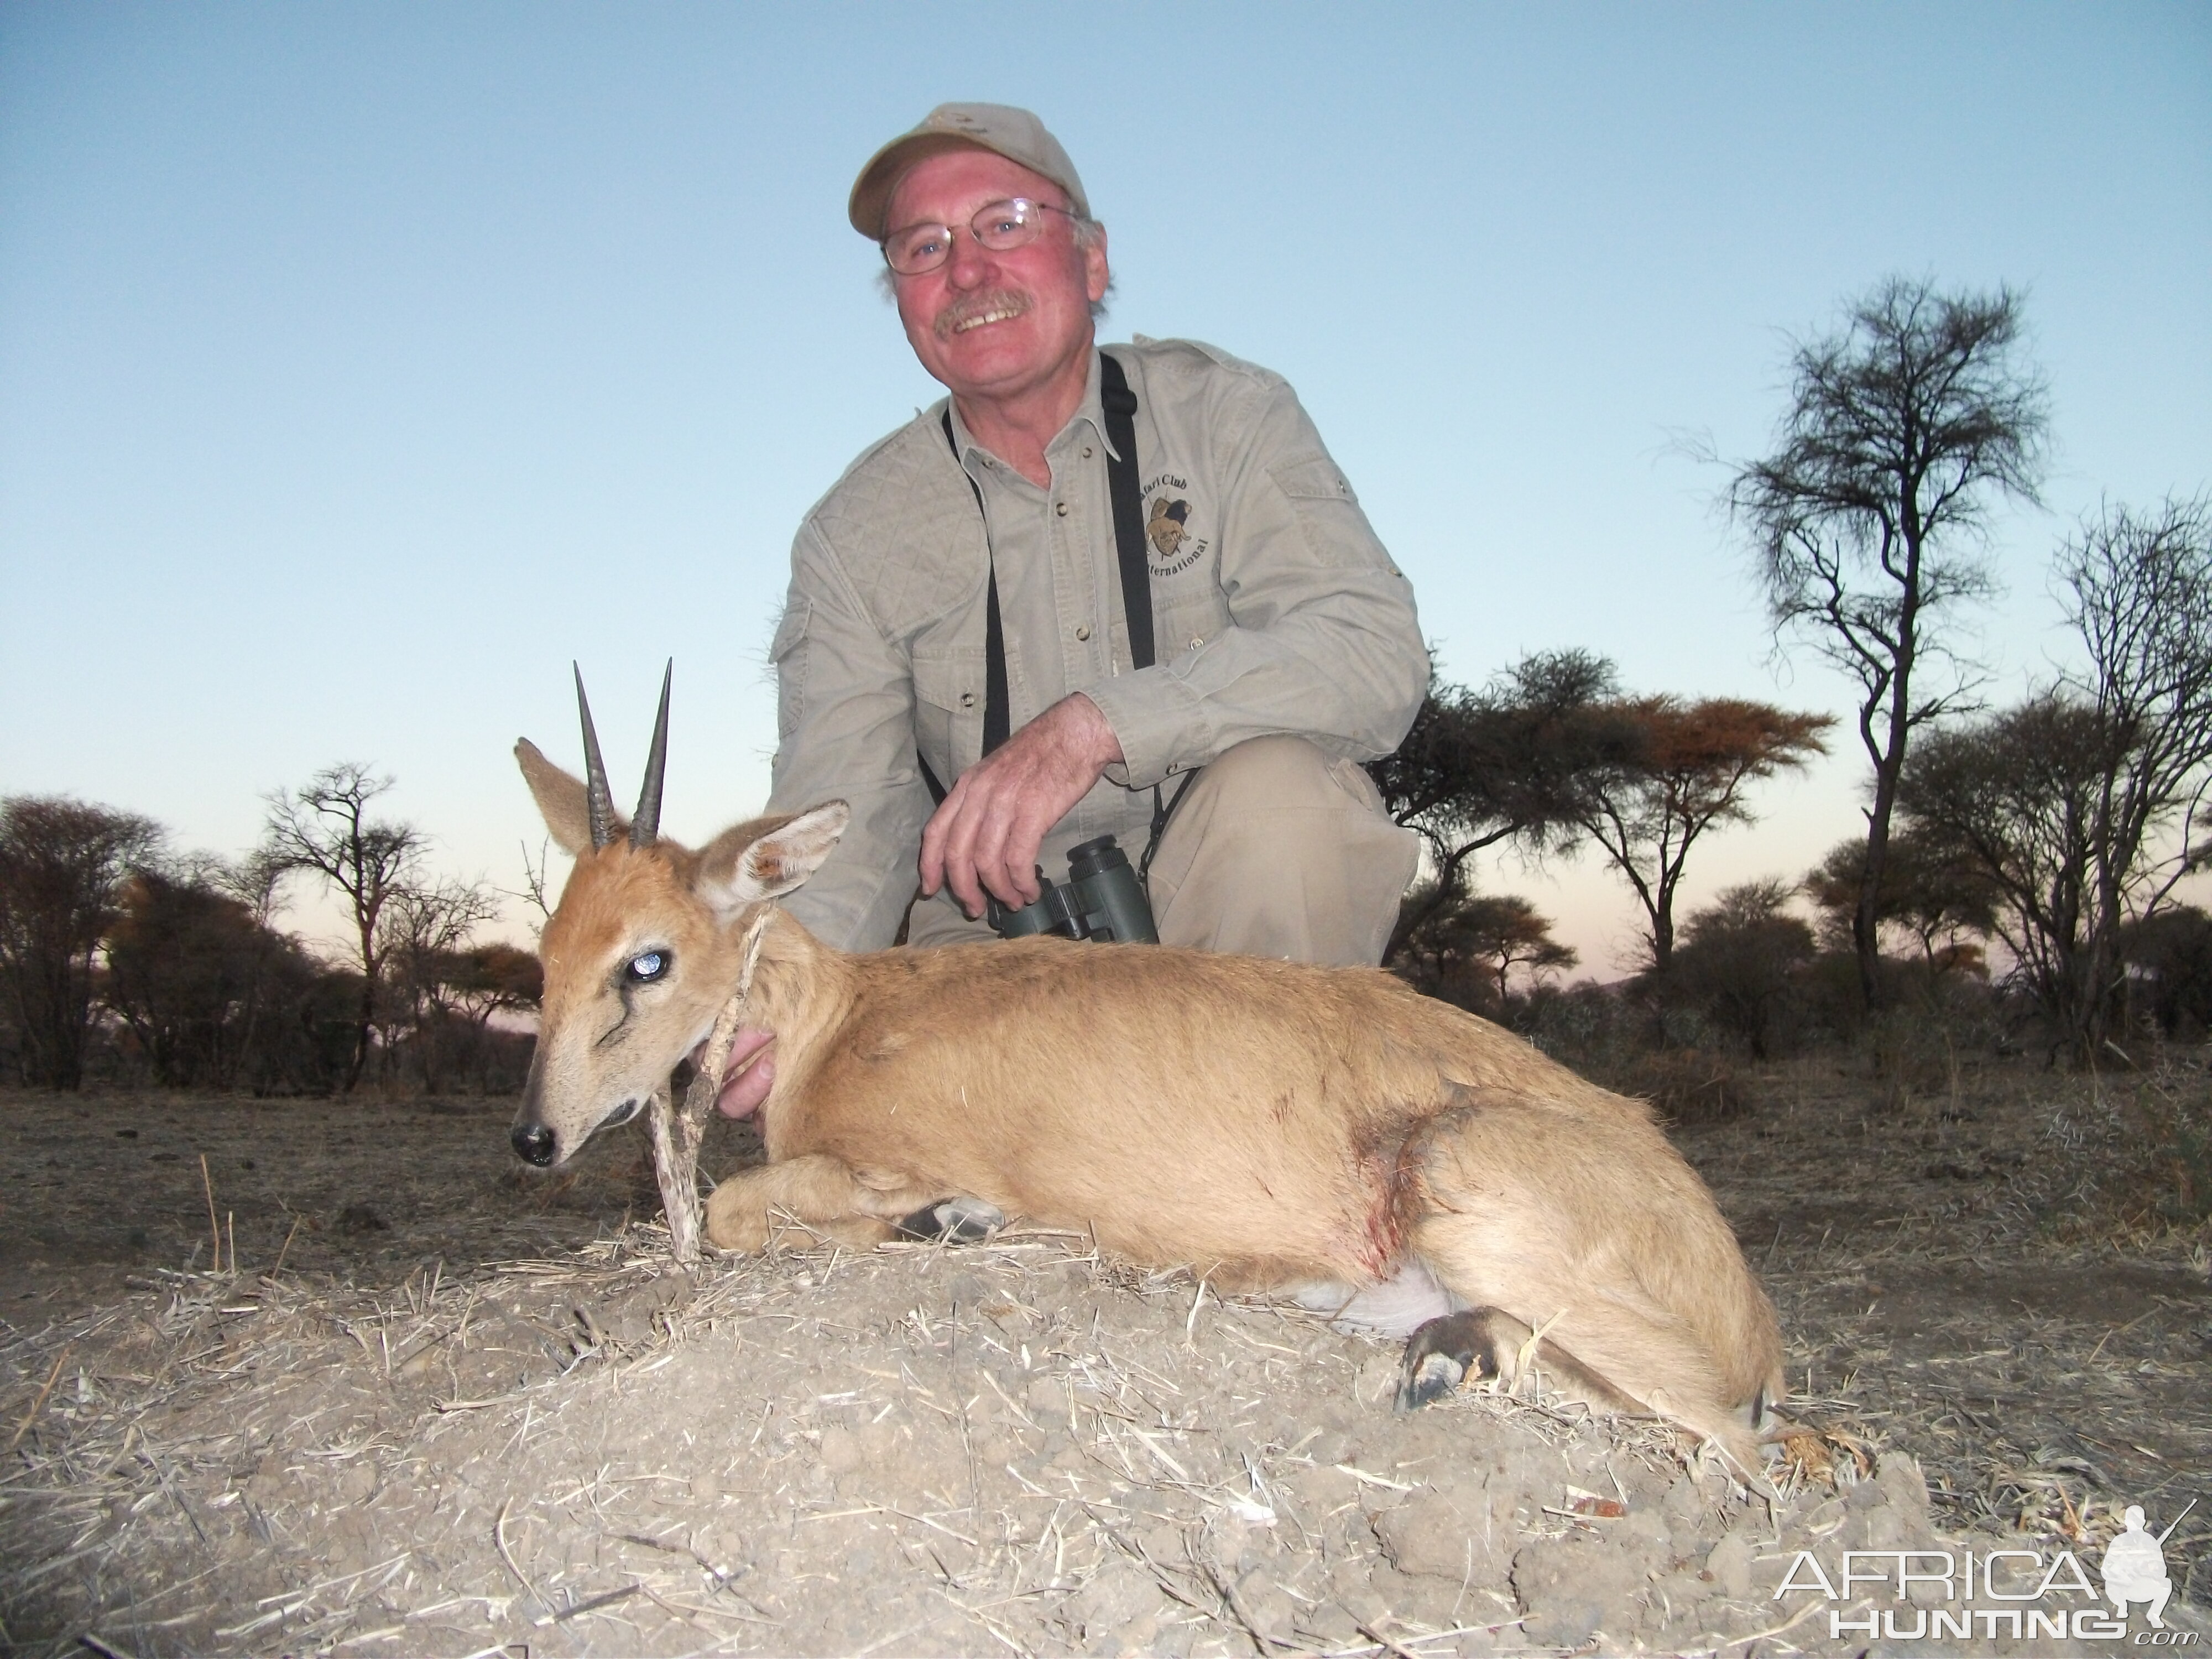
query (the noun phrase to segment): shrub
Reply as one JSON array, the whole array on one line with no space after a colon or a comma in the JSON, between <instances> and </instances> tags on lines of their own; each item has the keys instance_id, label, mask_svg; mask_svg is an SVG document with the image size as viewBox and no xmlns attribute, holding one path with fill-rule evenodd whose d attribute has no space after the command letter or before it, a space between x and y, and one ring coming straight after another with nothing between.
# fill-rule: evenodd
<instances>
[{"instance_id":1,"label":"shrub","mask_svg":"<svg viewBox=\"0 0 2212 1659\"><path fill-rule=\"evenodd\" d=\"M2212 1033L2212 916L2192 906L2178 906L2123 929L2120 940L2122 960L2127 970L2130 1011L2133 1019L2152 1023L2166 1038L2197 1042Z\"/></svg>"},{"instance_id":2,"label":"shrub","mask_svg":"<svg viewBox=\"0 0 2212 1659\"><path fill-rule=\"evenodd\" d=\"M1769 878L1727 890L1714 903L1691 915L1667 969L1651 975L1651 988L1664 1007L1693 1009L1720 1032L1765 1060L1792 1037L1805 1000L1799 982L1816 956L1813 930L1802 919L1787 912L1795 893L1790 884Z\"/></svg>"}]
</instances>

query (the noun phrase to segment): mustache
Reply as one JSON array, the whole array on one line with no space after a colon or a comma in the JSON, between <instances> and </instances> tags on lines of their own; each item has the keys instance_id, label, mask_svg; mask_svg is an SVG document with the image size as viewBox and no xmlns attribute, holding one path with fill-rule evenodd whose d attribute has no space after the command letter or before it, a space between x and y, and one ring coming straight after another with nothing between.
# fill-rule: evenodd
<instances>
[{"instance_id":1,"label":"mustache","mask_svg":"<svg viewBox=\"0 0 2212 1659\"><path fill-rule=\"evenodd\" d=\"M998 312L1019 316L1030 307L1027 295L1008 289L975 293L955 299L937 314L933 323L933 332L940 339L948 338L962 325L975 318Z\"/></svg>"}]
</instances>

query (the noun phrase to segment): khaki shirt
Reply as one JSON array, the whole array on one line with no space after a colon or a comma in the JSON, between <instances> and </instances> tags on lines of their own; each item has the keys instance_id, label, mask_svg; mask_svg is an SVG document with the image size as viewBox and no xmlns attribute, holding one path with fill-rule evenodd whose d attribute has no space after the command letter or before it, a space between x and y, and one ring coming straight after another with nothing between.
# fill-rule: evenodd
<instances>
[{"instance_id":1,"label":"khaki shirt","mask_svg":"<svg viewBox=\"0 0 2212 1659\"><path fill-rule=\"evenodd\" d=\"M787 904L805 925L842 949L878 949L891 941L915 891L920 835L934 806L915 759L917 747L945 786L980 757L984 716L986 585L995 556L1013 731L1079 690L1100 707L1126 755L1054 830L1042 855L1048 875L1064 880L1068 847L1112 832L1136 862L1153 810L1153 787L1254 736L1299 733L1331 753L1364 762L1391 752L1408 728L1427 685L1428 663L1411 592L1286 382L1199 343L1139 339L1113 349L1139 403L1135 426L1158 662L1135 672L1129 656L1109 490L1097 356L1081 407L1047 449L1053 487L1042 490L981 447L953 413L958 464L945 438L942 400L862 455L804 521L793 546L792 585L771 650L779 680L779 738L769 811L792 811L836 797L851 805L852 825L829 861Z\"/></svg>"}]
</instances>

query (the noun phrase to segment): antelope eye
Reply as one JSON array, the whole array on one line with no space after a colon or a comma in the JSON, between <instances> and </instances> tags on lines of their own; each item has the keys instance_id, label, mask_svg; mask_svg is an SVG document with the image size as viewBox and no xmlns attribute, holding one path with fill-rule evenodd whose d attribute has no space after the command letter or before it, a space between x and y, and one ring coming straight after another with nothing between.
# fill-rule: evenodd
<instances>
[{"instance_id":1,"label":"antelope eye","mask_svg":"<svg viewBox=\"0 0 2212 1659\"><path fill-rule=\"evenodd\" d=\"M671 954L661 951L647 951L632 958L625 967L625 976L631 983L648 983L657 981L665 975L672 960Z\"/></svg>"}]
</instances>

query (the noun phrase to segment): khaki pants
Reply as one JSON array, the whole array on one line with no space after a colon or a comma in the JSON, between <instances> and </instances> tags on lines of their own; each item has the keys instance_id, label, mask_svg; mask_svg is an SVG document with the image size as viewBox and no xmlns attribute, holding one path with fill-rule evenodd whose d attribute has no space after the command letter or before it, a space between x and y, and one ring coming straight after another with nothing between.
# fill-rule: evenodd
<instances>
[{"instance_id":1,"label":"khaki pants","mask_svg":"<svg viewBox=\"0 0 2212 1659\"><path fill-rule=\"evenodd\" d=\"M1227 750L1197 775L1177 803L1151 869L1149 892L1163 943L1331 965L1379 964L1418 858L1418 837L1390 822L1371 780L1356 762L1332 757L1302 737L1279 735L1247 741ZM945 894L915 905L909 921L909 943L930 946L995 937L982 922L969 922ZM1127 848L1134 863L1141 843Z\"/></svg>"}]
</instances>

